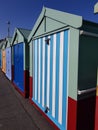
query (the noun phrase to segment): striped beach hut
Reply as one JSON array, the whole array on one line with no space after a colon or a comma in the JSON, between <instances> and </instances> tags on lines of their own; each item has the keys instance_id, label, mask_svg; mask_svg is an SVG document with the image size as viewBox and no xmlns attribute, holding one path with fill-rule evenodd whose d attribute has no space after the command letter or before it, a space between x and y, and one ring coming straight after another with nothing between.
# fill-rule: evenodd
<instances>
[{"instance_id":1,"label":"striped beach hut","mask_svg":"<svg viewBox=\"0 0 98 130\"><path fill-rule=\"evenodd\" d=\"M28 30L20 28L16 28L13 36L11 44L12 46L12 77L13 83L15 87L24 97L28 97L29 93L29 47L27 43L27 38L30 32L30 30Z\"/></svg>"},{"instance_id":2,"label":"striped beach hut","mask_svg":"<svg viewBox=\"0 0 98 130\"><path fill-rule=\"evenodd\" d=\"M97 74L98 58L98 24L90 22L85 20L80 16L75 15L55 10L44 7L33 28L28 38L30 49L30 100L45 117L56 129L67 130L93 130L94 128L95 107L96 95Z\"/></svg>"},{"instance_id":3,"label":"striped beach hut","mask_svg":"<svg viewBox=\"0 0 98 130\"><path fill-rule=\"evenodd\" d=\"M12 61L11 55L12 57L11 50L11 39L13 38L6 38L6 75L9 80L13 79L12 78L12 62L11 59Z\"/></svg>"}]
</instances>

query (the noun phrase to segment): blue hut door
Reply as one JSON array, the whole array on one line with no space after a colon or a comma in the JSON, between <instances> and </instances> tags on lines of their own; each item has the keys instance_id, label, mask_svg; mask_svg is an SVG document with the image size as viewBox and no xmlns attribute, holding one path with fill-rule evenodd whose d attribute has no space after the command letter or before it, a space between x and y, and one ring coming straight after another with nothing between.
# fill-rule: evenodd
<instances>
[{"instance_id":1,"label":"blue hut door","mask_svg":"<svg viewBox=\"0 0 98 130\"><path fill-rule=\"evenodd\" d=\"M24 80L24 76L23 65L23 43L18 44L14 45L14 82L21 91L24 91L24 82L23 84Z\"/></svg>"},{"instance_id":2,"label":"blue hut door","mask_svg":"<svg viewBox=\"0 0 98 130\"><path fill-rule=\"evenodd\" d=\"M68 50L68 30L66 30L46 37L40 38L35 40L33 44L33 74L34 78L33 91L33 100L47 115L61 130L66 129L67 115L67 68Z\"/></svg>"}]
</instances>

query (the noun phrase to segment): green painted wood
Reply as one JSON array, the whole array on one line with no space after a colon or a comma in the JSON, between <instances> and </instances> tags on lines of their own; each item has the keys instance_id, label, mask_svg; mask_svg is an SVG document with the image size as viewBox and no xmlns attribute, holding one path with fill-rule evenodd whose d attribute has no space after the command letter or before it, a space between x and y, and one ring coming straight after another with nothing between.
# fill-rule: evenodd
<instances>
[{"instance_id":1,"label":"green painted wood","mask_svg":"<svg viewBox=\"0 0 98 130\"><path fill-rule=\"evenodd\" d=\"M57 29L59 29L66 26L67 24L67 26L71 26L75 28L80 28L82 25L82 17L80 16L75 15L59 11L56 10L43 7L42 11L35 24L28 38L28 42L31 42L29 41L33 38L32 37L40 35L44 33L53 31ZM46 22L44 22L44 20L46 17ZM46 27L46 32L45 29L45 25Z\"/></svg>"},{"instance_id":2,"label":"green painted wood","mask_svg":"<svg viewBox=\"0 0 98 130\"><path fill-rule=\"evenodd\" d=\"M13 45L17 44L21 42L24 42L24 38L22 34L20 33L18 29L16 29L12 38L11 46L12 45Z\"/></svg>"},{"instance_id":3,"label":"green painted wood","mask_svg":"<svg viewBox=\"0 0 98 130\"><path fill-rule=\"evenodd\" d=\"M86 89L95 88L97 84L97 75L98 59L98 38L93 37L89 36L81 35L80 37L79 52L79 74L78 72L79 77L78 86L80 90Z\"/></svg>"},{"instance_id":4,"label":"green painted wood","mask_svg":"<svg viewBox=\"0 0 98 130\"><path fill-rule=\"evenodd\" d=\"M11 38L6 38L6 46L7 48L11 46L11 42L12 38L10 37Z\"/></svg>"},{"instance_id":5,"label":"green painted wood","mask_svg":"<svg viewBox=\"0 0 98 130\"><path fill-rule=\"evenodd\" d=\"M29 52L30 58L29 65L30 77L34 76L33 75L33 67L32 69L33 65L33 46L32 42L34 41L31 41L29 45Z\"/></svg>"},{"instance_id":6,"label":"green painted wood","mask_svg":"<svg viewBox=\"0 0 98 130\"><path fill-rule=\"evenodd\" d=\"M12 60L12 65L14 65L14 48L12 46L12 58L11 56Z\"/></svg>"},{"instance_id":7,"label":"green painted wood","mask_svg":"<svg viewBox=\"0 0 98 130\"><path fill-rule=\"evenodd\" d=\"M11 45L21 43L22 42L26 42L29 35L31 31L27 29L17 28L16 28L13 35L11 43Z\"/></svg>"},{"instance_id":8,"label":"green painted wood","mask_svg":"<svg viewBox=\"0 0 98 130\"><path fill-rule=\"evenodd\" d=\"M69 60L68 65L69 71L69 75L68 80L69 78L68 82L69 90L68 94L70 98L71 97L73 99L77 100L77 96L78 82L78 55L79 41L79 30L78 29L70 28L69 35L69 43L68 41L69 45Z\"/></svg>"},{"instance_id":9,"label":"green painted wood","mask_svg":"<svg viewBox=\"0 0 98 130\"><path fill-rule=\"evenodd\" d=\"M36 37L40 36L49 32L53 32L58 29L66 27L67 25L59 22L50 18L46 17L45 16L37 31L34 36L35 37Z\"/></svg>"},{"instance_id":10,"label":"green painted wood","mask_svg":"<svg viewBox=\"0 0 98 130\"><path fill-rule=\"evenodd\" d=\"M5 50L6 48L6 42L5 40L2 44L2 50Z\"/></svg>"},{"instance_id":11,"label":"green painted wood","mask_svg":"<svg viewBox=\"0 0 98 130\"><path fill-rule=\"evenodd\" d=\"M82 17L77 15L72 14L60 11L48 8L46 8L46 14L45 15L60 22L71 26L77 28L81 27L82 25Z\"/></svg>"},{"instance_id":12,"label":"green painted wood","mask_svg":"<svg viewBox=\"0 0 98 130\"><path fill-rule=\"evenodd\" d=\"M3 51L6 47L6 39L1 39L0 42L0 49L3 49Z\"/></svg>"},{"instance_id":13,"label":"green painted wood","mask_svg":"<svg viewBox=\"0 0 98 130\"><path fill-rule=\"evenodd\" d=\"M25 62L24 66L24 70L29 70L29 57L30 59L29 52L29 44L24 44L24 64Z\"/></svg>"}]
</instances>

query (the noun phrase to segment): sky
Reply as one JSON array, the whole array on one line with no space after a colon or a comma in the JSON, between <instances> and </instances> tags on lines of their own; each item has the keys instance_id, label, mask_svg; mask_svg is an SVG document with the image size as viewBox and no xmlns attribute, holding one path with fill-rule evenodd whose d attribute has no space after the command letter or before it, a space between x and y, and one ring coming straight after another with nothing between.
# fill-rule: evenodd
<instances>
[{"instance_id":1,"label":"sky","mask_svg":"<svg viewBox=\"0 0 98 130\"><path fill-rule=\"evenodd\" d=\"M32 30L33 27L39 15L40 14L43 7L43 6L54 9L62 11L73 14L79 15L83 17L83 19L91 21L98 23L98 14L95 15L93 12L94 12L94 6L98 1L98 0L0 0L0 39L7 37L8 33L8 21L10 21L10 36L13 36L14 31L16 27L18 27Z\"/></svg>"}]
</instances>

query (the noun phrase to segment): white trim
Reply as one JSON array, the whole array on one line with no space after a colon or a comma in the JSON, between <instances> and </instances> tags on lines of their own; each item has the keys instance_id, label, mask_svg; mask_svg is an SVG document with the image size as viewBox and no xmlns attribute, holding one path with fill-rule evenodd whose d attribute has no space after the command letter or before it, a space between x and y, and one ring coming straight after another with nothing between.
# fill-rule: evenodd
<instances>
[{"instance_id":1,"label":"white trim","mask_svg":"<svg viewBox=\"0 0 98 130\"><path fill-rule=\"evenodd\" d=\"M32 71L33 83L32 88L33 86L33 99L35 96L35 40L31 42L33 43L31 44L30 45L30 49L32 52L33 58L32 63ZM31 48L32 48L32 49L31 50ZM32 51L32 50L33 50L34 51Z\"/></svg>"},{"instance_id":2,"label":"white trim","mask_svg":"<svg viewBox=\"0 0 98 130\"><path fill-rule=\"evenodd\" d=\"M35 53L36 57L34 61L35 61L34 65L35 64L34 70L35 68L34 72L35 70L35 100L37 100L37 93L38 89L37 91L38 87L37 89L38 83L38 79L37 75L38 71L38 67L37 69L38 65L36 63L38 59L37 48L38 47L37 40L35 40Z\"/></svg>"},{"instance_id":3,"label":"white trim","mask_svg":"<svg viewBox=\"0 0 98 130\"><path fill-rule=\"evenodd\" d=\"M53 74L52 79L53 77L52 82L53 80L52 85L52 116L55 117L55 102L56 88L56 34L54 34L53 37Z\"/></svg>"},{"instance_id":4,"label":"white trim","mask_svg":"<svg viewBox=\"0 0 98 130\"><path fill-rule=\"evenodd\" d=\"M63 53L64 49L64 44L63 46L64 42L64 31L60 33L60 51L59 64L59 99L58 103L59 101L58 115L58 121L61 125L62 123L62 100L63 96L62 98L63 93L62 95L63 89L63 55L64 57Z\"/></svg>"},{"instance_id":5,"label":"white trim","mask_svg":"<svg viewBox=\"0 0 98 130\"><path fill-rule=\"evenodd\" d=\"M47 106L49 109L49 102L50 96L49 98L50 88L50 40L49 43L47 51ZM51 36L47 37L50 38L50 37Z\"/></svg>"},{"instance_id":6,"label":"white trim","mask_svg":"<svg viewBox=\"0 0 98 130\"><path fill-rule=\"evenodd\" d=\"M45 81L44 83L45 79L45 36L43 39L43 45L42 43L43 50L42 48L43 53L42 51L42 58L43 56L42 61L43 59L42 64L42 105L44 108L44 100L45 96L44 98L45 88Z\"/></svg>"},{"instance_id":7,"label":"white trim","mask_svg":"<svg viewBox=\"0 0 98 130\"><path fill-rule=\"evenodd\" d=\"M41 42L40 43L41 39L38 39L38 103L40 103L40 82L41 84L40 79L41 81L40 76L41 70L40 69L41 61L40 54Z\"/></svg>"}]
</instances>

